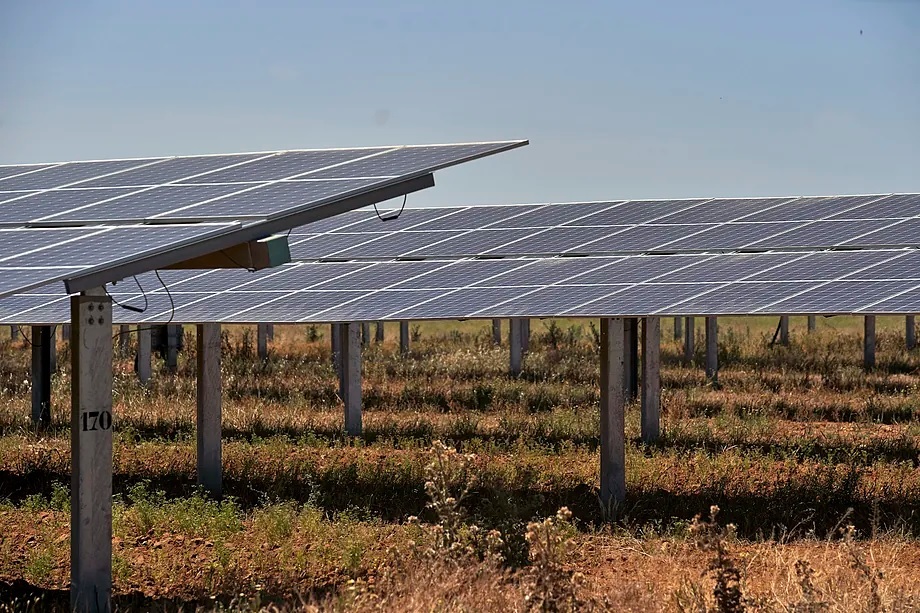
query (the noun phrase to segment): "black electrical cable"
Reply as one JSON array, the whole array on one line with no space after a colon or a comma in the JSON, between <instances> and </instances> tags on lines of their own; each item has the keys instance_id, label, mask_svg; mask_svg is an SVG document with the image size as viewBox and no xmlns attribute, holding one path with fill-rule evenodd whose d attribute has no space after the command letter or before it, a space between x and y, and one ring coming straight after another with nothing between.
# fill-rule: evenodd
<instances>
[{"instance_id":1,"label":"black electrical cable","mask_svg":"<svg viewBox=\"0 0 920 613\"><path fill-rule=\"evenodd\" d=\"M373 205L375 212L379 220L384 222L394 220L399 218L404 210L407 200L408 194L405 193L403 202L398 212L394 215L389 216L385 217L381 215L377 207L377 205L375 202Z\"/></svg>"},{"instance_id":2,"label":"black electrical cable","mask_svg":"<svg viewBox=\"0 0 920 613\"><path fill-rule=\"evenodd\" d=\"M155 274L160 282L170 301L171 309L170 316L168 320L165 325L168 325L172 323L175 313L175 304L172 296L169 289L165 283L161 278L159 270L154 270Z\"/></svg>"}]
</instances>

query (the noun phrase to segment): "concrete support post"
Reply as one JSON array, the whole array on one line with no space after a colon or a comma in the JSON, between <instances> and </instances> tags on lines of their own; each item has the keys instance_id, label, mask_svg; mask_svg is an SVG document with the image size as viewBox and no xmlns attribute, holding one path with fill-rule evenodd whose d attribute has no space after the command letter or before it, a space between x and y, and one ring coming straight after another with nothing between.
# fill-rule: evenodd
<instances>
[{"instance_id":1,"label":"concrete support post","mask_svg":"<svg viewBox=\"0 0 920 613\"><path fill-rule=\"evenodd\" d=\"M807 332L810 334L816 331L816 316L810 314L807 318Z\"/></svg>"},{"instance_id":2,"label":"concrete support post","mask_svg":"<svg viewBox=\"0 0 920 613\"><path fill-rule=\"evenodd\" d=\"M257 324L257 355L258 359L263 360L267 359L268 355L268 324Z\"/></svg>"},{"instance_id":3,"label":"concrete support post","mask_svg":"<svg viewBox=\"0 0 920 613\"><path fill-rule=\"evenodd\" d=\"M519 319L521 334L521 351L525 353L529 351L530 341L530 325L531 321L528 317L523 319Z\"/></svg>"},{"instance_id":4,"label":"concrete support post","mask_svg":"<svg viewBox=\"0 0 920 613\"><path fill-rule=\"evenodd\" d=\"M119 325L119 335L118 340L119 352L122 357L128 355L130 340L130 326L125 324Z\"/></svg>"},{"instance_id":5,"label":"concrete support post","mask_svg":"<svg viewBox=\"0 0 920 613\"><path fill-rule=\"evenodd\" d=\"M718 330L717 317L711 316L705 318L706 353L705 366L705 377L713 383L717 383L718 379Z\"/></svg>"},{"instance_id":6,"label":"concrete support post","mask_svg":"<svg viewBox=\"0 0 920 613\"><path fill-rule=\"evenodd\" d=\"M779 343L782 345L788 345L790 337L789 334L789 315L783 315L780 319L780 330Z\"/></svg>"},{"instance_id":7,"label":"concrete support post","mask_svg":"<svg viewBox=\"0 0 920 613\"><path fill-rule=\"evenodd\" d=\"M384 322L377 321L375 329L375 342L380 343L384 342L385 338L385 331Z\"/></svg>"},{"instance_id":8,"label":"concrete support post","mask_svg":"<svg viewBox=\"0 0 920 613\"><path fill-rule=\"evenodd\" d=\"M501 319L492 319L492 332L493 344L497 346L501 346Z\"/></svg>"},{"instance_id":9,"label":"concrete support post","mask_svg":"<svg viewBox=\"0 0 920 613\"><path fill-rule=\"evenodd\" d=\"M685 317L684 344L684 360L689 363L693 361L695 353L695 323L693 317Z\"/></svg>"},{"instance_id":10,"label":"concrete support post","mask_svg":"<svg viewBox=\"0 0 920 613\"><path fill-rule=\"evenodd\" d=\"M342 361L343 369L343 392L345 427L346 434L352 436L358 436L362 433L361 364L361 339L359 326L363 327L365 324L347 323L343 325Z\"/></svg>"},{"instance_id":11,"label":"concrete support post","mask_svg":"<svg viewBox=\"0 0 920 613\"><path fill-rule=\"evenodd\" d=\"M906 348L909 350L916 348L916 336L915 315L908 315L905 319L905 332Z\"/></svg>"},{"instance_id":12,"label":"concrete support post","mask_svg":"<svg viewBox=\"0 0 920 613\"><path fill-rule=\"evenodd\" d=\"M622 503L625 499L625 413L626 397L624 388L625 366L624 362L625 350L623 318L601 318L600 358L600 498L605 508L614 503Z\"/></svg>"},{"instance_id":13,"label":"concrete support post","mask_svg":"<svg viewBox=\"0 0 920 613\"><path fill-rule=\"evenodd\" d=\"M178 367L178 351L179 335L182 329L180 325L175 324L167 325L166 333L167 341L166 364L167 370L174 373Z\"/></svg>"},{"instance_id":14,"label":"concrete support post","mask_svg":"<svg viewBox=\"0 0 920 613\"><path fill-rule=\"evenodd\" d=\"M361 325L361 342L362 346L368 346L370 342L370 322L363 322Z\"/></svg>"},{"instance_id":15,"label":"concrete support post","mask_svg":"<svg viewBox=\"0 0 920 613\"><path fill-rule=\"evenodd\" d=\"M138 338L137 361L136 371L139 379L142 384L147 383L151 376L152 367L151 352L151 328L147 325L138 325L138 330L137 334Z\"/></svg>"},{"instance_id":16,"label":"concrete support post","mask_svg":"<svg viewBox=\"0 0 920 613\"><path fill-rule=\"evenodd\" d=\"M266 333L267 341L269 342L273 342L274 340L274 324L268 323L270 324L265 324L266 326Z\"/></svg>"},{"instance_id":17,"label":"concrete support post","mask_svg":"<svg viewBox=\"0 0 920 613\"><path fill-rule=\"evenodd\" d=\"M222 492L222 460L221 425L222 403L221 370L221 340L220 323L197 324L197 481L206 491L215 496L220 496Z\"/></svg>"},{"instance_id":18,"label":"concrete support post","mask_svg":"<svg viewBox=\"0 0 920 613\"><path fill-rule=\"evenodd\" d=\"M511 376L515 377L519 376L522 370L522 328L520 319L509 319L509 339L510 361L510 372Z\"/></svg>"},{"instance_id":19,"label":"concrete support post","mask_svg":"<svg viewBox=\"0 0 920 613\"><path fill-rule=\"evenodd\" d=\"M71 523L71 611L110 611L112 572L112 412L113 350L111 335L112 302L102 287L71 297L71 317L75 341L71 352L72 368L71 452L72 456Z\"/></svg>"},{"instance_id":20,"label":"concrete support post","mask_svg":"<svg viewBox=\"0 0 920 613\"><path fill-rule=\"evenodd\" d=\"M56 326L49 326L48 337L48 350L50 353L50 372L53 373L57 372L57 345Z\"/></svg>"},{"instance_id":21,"label":"concrete support post","mask_svg":"<svg viewBox=\"0 0 920 613\"><path fill-rule=\"evenodd\" d=\"M399 324L399 340L400 354L405 355L409 354L410 342L410 338L409 321L401 321Z\"/></svg>"},{"instance_id":22,"label":"concrete support post","mask_svg":"<svg viewBox=\"0 0 920 613\"><path fill-rule=\"evenodd\" d=\"M51 387L52 357L51 344L53 340L50 326L32 326L32 344L31 348L32 358L31 366L32 372L32 423L37 426L46 427L51 423Z\"/></svg>"},{"instance_id":23,"label":"concrete support post","mask_svg":"<svg viewBox=\"0 0 920 613\"><path fill-rule=\"evenodd\" d=\"M874 315L867 315L864 319L864 365L866 370L870 370L874 368L876 363L876 319Z\"/></svg>"},{"instance_id":24,"label":"concrete support post","mask_svg":"<svg viewBox=\"0 0 920 613\"><path fill-rule=\"evenodd\" d=\"M674 340L679 341L683 336L683 318L679 317L673 317L673 336Z\"/></svg>"},{"instance_id":25,"label":"concrete support post","mask_svg":"<svg viewBox=\"0 0 920 613\"><path fill-rule=\"evenodd\" d=\"M626 397L630 401L637 399L639 395L639 369L638 356L639 334L639 320L636 318L625 318L624 323L624 365Z\"/></svg>"},{"instance_id":26,"label":"concrete support post","mask_svg":"<svg viewBox=\"0 0 920 613\"><path fill-rule=\"evenodd\" d=\"M62 336L62 340L69 343L71 336L71 324L64 324L61 326Z\"/></svg>"},{"instance_id":27,"label":"concrete support post","mask_svg":"<svg viewBox=\"0 0 920 613\"><path fill-rule=\"evenodd\" d=\"M11 341L15 341L19 339L19 327L16 325L11 325L10 328L10 337Z\"/></svg>"},{"instance_id":28,"label":"concrete support post","mask_svg":"<svg viewBox=\"0 0 920 613\"><path fill-rule=\"evenodd\" d=\"M642 345L642 386L641 409L641 436L644 443L651 443L658 439L660 432L660 396L661 392L660 373L660 331L661 325L660 318L650 317L643 320L641 339Z\"/></svg>"}]
</instances>

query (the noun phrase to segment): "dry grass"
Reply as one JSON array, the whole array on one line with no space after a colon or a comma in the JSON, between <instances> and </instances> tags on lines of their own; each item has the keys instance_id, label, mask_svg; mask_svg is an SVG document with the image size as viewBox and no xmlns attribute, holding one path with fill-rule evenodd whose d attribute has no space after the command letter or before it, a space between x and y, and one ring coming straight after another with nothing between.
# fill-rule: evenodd
<instances>
[{"instance_id":1,"label":"dry grass","mask_svg":"<svg viewBox=\"0 0 920 613\"><path fill-rule=\"evenodd\" d=\"M597 500L597 346L591 327L568 321L533 326L533 343L521 378L507 377L507 352L491 346L490 328L481 323L423 324L411 356L401 359L392 340L367 348L365 363L365 434L357 440L346 439L324 329L277 327L271 358L260 364L255 357L247 329L231 328L224 345L224 467L227 498L217 503L198 493L194 485L194 355L184 355L177 375L160 371L146 388L135 381L127 357L117 362L115 474L115 591L119 608L265 608L352 610L580 610L689 611L720 610L714 587L737 585L739 598L721 598L722 606L769 611L916 611L920 562L920 423L915 393L920 382L920 355L903 350L899 320L879 320L878 368L863 374L858 319L823 320L816 336L795 328L791 347L767 347L775 320L721 320L720 387L713 389L697 364L686 364L664 325L664 437L653 447L638 443L638 407L628 412L627 503L617 525L603 523ZM68 576L69 431L61 410L45 432L34 432L29 422L28 347L0 339L0 558L0 599L16 596L21 609L31 594L41 595L43 608L65 602ZM431 503L431 447L439 440L468 458L466 468L444 480L441 502L468 487L449 522ZM457 534L500 532L500 561L477 546L471 554L453 558L440 527ZM66 345L60 344L53 405L63 406L67 398ZM719 527L696 518L714 504L720 507ZM572 519L553 519L561 506L571 509Z\"/></svg>"}]
</instances>

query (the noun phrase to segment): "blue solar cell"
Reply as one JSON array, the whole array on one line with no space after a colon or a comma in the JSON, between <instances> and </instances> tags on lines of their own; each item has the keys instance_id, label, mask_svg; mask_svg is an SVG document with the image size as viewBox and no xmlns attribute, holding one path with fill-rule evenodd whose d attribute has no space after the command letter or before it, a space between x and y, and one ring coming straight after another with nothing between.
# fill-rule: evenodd
<instances>
[{"instance_id":1,"label":"blue solar cell","mask_svg":"<svg viewBox=\"0 0 920 613\"><path fill-rule=\"evenodd\" d=\"M751 244L751 248L820 248L837 246L846 244L856 237L870 232L883 226L891 224L891 220L860 220L858 221L819 221L807 224L775 236L765 238Z\"/></svg>"},{"instance_id":2,"label":"blue solar cell","mask_svg":"<svg viewBox=\"0 0 920 613\"><path fill-rule=\"evenodd\" d=\"M756 243L778 233L789 231L800 224L793 222L769 223L758 223L738 222L729 224L719 225L692 236L688 236L667 244L666 249L675 251L684 250L714 251L740 249Z\"/></svg>"},{"instance_id":3,"label":"blue solar cell","mask_svg":"<svg viewBox=\"0 0 920 613\"><path fill-rule=\"evenodd\" d=\"M847 279L874 280L893 280L902 279L907 280L920 279L920 252L914 251L885 251L877 252L868 251L855 253L877 253L879 258L888 257L886 261L860 272L856 272L848 275Z\"/></svg>"},{"instance_id":4,"label":"blue solar cell","mask_svg":"<svg viewBox=\"0 0 920 613\"><path fill-rule=\"evenodd\" d=\"M394 290L389 290L372 292L357 299L352 302L344 303L321 312L313 312L308 319L312 321L354 321L358 318L365 320L376 320L388 318L390 314L422 303L443 293L437 290Z\"/></svg>"},{"instance_id":5,"label":"blue solar cell","mask_svg":"<svg viewBox=\"0 0 920 613\"><path fill-rule=\"evenodd\" d=\"M400 288L413 289L439 288L448 289L465 287L472 284L493 285L499 282L489 278L504 279L508 278L503 273L523 267L525 269L533 262L511 259L496 259L492 260L463 260L452 262L438 261L441 267L423 276L407 280L399 285ZM386 265L399 267L406 266L406 262ZM500 285L515 285L507 281L502 281Z\"/></svg>"},{"instance_id":6,"label":"blue solar cell","mask_svg":"<svg viewBox=\"0 0 920 613\"><path fill-rule=\"evenodd\" d=\"M169 217L197 217L191 213L185 214L188 208L203 202L239 191L242 187L238 185L203 185L199 186L164 186L133 193L119 197L115 193L105 202L77 210L73 210L55 216L53 221L90 222L147 220L172 211ZM225 217L236 218L247 215L248 211L241 207L228 207ZM123 190L101 190L105 193ZM44 192L49 194L62 192Z\"/></svg>"},{"instance_id":7,"label":"blue solar cell","mask_svg":"<svg viewBox=\"0 0 920 613\"><path fill-rule=\"evenodd\" d=\"M209 182L206 175L193 180L194 176L232 167L228 172L245 172L238 165L269 155L262 153L243 154L181 157L166 160L152 165L81 183L82 187L145 186L158 185L186 179L193 181Z\"/></svg>"},{"instance_id":8,"label":"blue solar cell","mask_svg":"<svg viewBox=\"0 0 920 613\"><path fill-rule=\"evenodd\" d=\"M37 324L56 324L65 322L70 320L70 300L65 296L53 297L23 294L3 298L0 302L0 322L6 322L20 325Z\"/></svg>"},{"instance_id":9,"label":"blue solar cell","mask_svg":"<svg viewBox=\"0 0 920 613\"><path fill-rule=\"evenodd\" d=\"M855 251L835 251L831 252L814 253L806 255L801 254L787 255L783 257L795 259L787 264L758 274L751 279L758 281L772 280L781 281L823 281L837 279L852 273L857 270L885 261L893 256L892 252ZM874 275L874 268L869 268L866 274Z\"/></svg>"},{"instance_id":10,"label":"blue solar cell","mask_svg":"<svg viewBox=\"0 0 920 613\"><path fill-rule=\"evenodd\" d=\"M695 294L702 294L671 306L664 306L659 309L662 314L677 315L737 315L750 314L770 304L815 286L815 282L772 282L768 283L740 282L716 288L704 293L707 289L696 284L687 287L696 290Z\"/></svg>"},{"instance_id":11,"label":"blue solar cell","mask_svg":"<svg viewBox=\"0 0 920 613\"><path fill-rule=\"evenodd\" d=\"M492 143L470 144L435 146L414 146L397 149L372 157L355 161L332 168L311 173L310 177L317 178L373 177L394 176L409 176L417 173L433 171L448 165L459 157L486 155L508 146Z\"/></svg>"},{"instance_id":12,"label":"blue solar cell","mask_svg":"<svg viewBox=\"0 0 920 613\"><path fill-rule=\"evenodd\" d=\"M4 184L2 180L11 177L28 173L36 172L53 166L53 164L39 164L35 165L6 165L0 166L0 190L6 190L7 188L3 187Z\"/></svg>"},{"instance_id":13,"label":"blue solar cell","mask_svg":"<svg viewBox=\"0 0 920 613\"><path fill-rule=\"evenodd\" d=\"M461 233L457 231L442 231L432 232L408 231L384 235L376 240L369 240L365 238L363 244L358 244L329 255L328 257L345 258L392 258L412 253L419 249L435 243L449 239ZM361 235L342 235L337 236L363 236ZM366 237L371 235L362 235Z\"/></svg>"},{"instance_id":14,"label":"blue solar cell","mask_svg":"<svg viewBox=\"0 0 920 613\"><path fill-rule=\"evenodd\" d=\"M347 291L331 291L327 292L307 291L289 295L267 302L263 302L253 294L248 294L248 304L241 302L235 303L229 308L220 305L222 312L227 314L224 321L242 323L272 321L282 323L291 323L303 320L309 320L313 315L365 295L365 292ZM334 321L322 318L317 321ZM237 293L236 297L243 296Z\"/></svg>"},{"instance_id":15,"label":"blue solar cell","mask_svg":"<svg viewBox=\"0 0 920 613\"><path fill-rule=\"evenodd\" d=\"M520 214L533 208L528 205L522 206L512 205L510 206L474 206L466 208L462 207L443 207L444 217L428 221L417 229L424 230L469 230L495 226L500 227L497 223Z\"/></svg>"},{"instance_id":16,"label":"blue solar cell","mask_svg":"<svg viewBox=\"0 0 920 613\"><path fill-rule=\"evenodd\" d=\"M377 149L354 149L297 151L280 153L225 170L220 170L180 182L187 183L263 182L305 176L308 172L310 178L318 178L315 171L370 155L385 148ZM337 175L355 177L368 175L346 175Z\"/></svg>"},{"instance_id":17,"label":"blue solar cell","mask_svg":"<svg viewBox=\"0 0 920 613\"><path fill-rule=\"evenodd\" d=\"M175 213L159 215L159 219L184 218L194 217L201 218L224 218L243 211L249 216L257 216L270 217L277 214L302 209L335 199L344 198L352 194L361 192L374 185L376 181L364 180L332 181L303 181L276 183L256 187L205 203L190 207Z\"/></svg>"},{"instance_id":18,"label":"blue solar cell","mask_svg":"<svg viewBox=\"0 0 920 613\"><path fill-rule=\"evenodd\" d=\"M868 219L891 218L903 218L920 216L920 194L903 194L889 196L878 201L832 216L832 219Z\"/></svg>"},{"instance_id":19,"label":"blue solar cell","mask_svg":"<svg viewBox=\"0 0 920 613\"><path fill-rule=\"evenodd\" d=\"M323 284L319 285L315 289L330 290L362 290L367 291L383 289L395 284L399 284L411 278L438 270L450 263L442 261L419 261L412 262L376 263L370 266L366 263L347 263L335 264L331 263L309 264L312 268L322 270L324 275L329 275ZM331 266L343 266L362 267L358 271L348 274L329 274L325 269ZM433 280L439 277L435 275L427 275Z\"/></svg>"},{"instance_id":20,"label":"blue solar cell","mask_svg":"<svg viewBox=\"0 0 920 613\"><path fill-rule=\"evenodd\" d=\"M307 234L318 234L333 231L348 231L348 227L356 223L369 220L376 217L374 211L350 211L319 220L315 222L294 228L291 232L291 236Z\"/></svg>"},{"instance_id":21,"label":"blue solar cell","mask_svg":"<svg viewBox=\"0 0 920 613\"><path fill-rule=\"evenodd\" d=\"M646 282L655 279L679 269L705 260L711 256L692 255L688 256L642 256L625 258L572 279L572 283L587 284L614 284Z\"/></svg>"},{"instance_id":22,"label":"blue solar cell","mask_svg":"<svg viewBox=\"0 0 920 613\"><path fill-rule=\"evenodd\" d=\"M140 226L113 227L100 232L98 227L82 231L49 229L25 231L20 229L21 234L30 234L37 232L61 232L55 238L60 240L70 232L83 239L69 242L45 243L51 245L42 249L2 259L5 266L26 267L45 267L62 265L88 267L138 257L180 244L228 229L219 227L199 225ZM7 234L17 234L0 230L0 245ZM33 234L29 245L41 244ZM49 233L47 237L55 236Z\"/></svg>"},{"instance_id":23,"label":"blue solar cell","mask_svg":"<svg viewBox=\"0 0 920 613\"><path fill-rule=\"evenodd\" d=\"M904 282L880 281L837 281L823 284L796 296L789 296L790 292L780 301L768 308L764 308L761 312L778 313L834 313L843 314L852 313L867 305L895 294L906 289Z\"/></svg>"},{"instance_id":24,"label":"blue solar cell","mask_svg":"<svg viewBox=\"0 0 920 613\"><path fill-rule=\"evenodd\" d=\"M698 285L669 284L645 284L629 286L619 291L605 294L597 300L586 304L574 305L563 311L566 316L587 316L596 317L635 316L653 313L667 308L673 304L697 294L703 289Z\"/></svg>"},{"instance_id":25,"label":"blue solar cell","mask_svg":"<svg viewBox=\"0 0 920 613\"><path fill-rule=\"evenodd\" d=\"M507 260L511 262L517 262L519 268L513 270L487 281L481 281L477 285L501 287L507 286L531 286L550 285L567 281L574 283L580 283L584 275L615 262L619 261L619 258L560 257L548 259L524 261L520 260Z\"/></svg>"},{"instance_id":26,"label":"blue solar cell","mask_svg":"<svg viewBox=\"0 0 920 613\"><path fill-rule=\"evenodd\" d=\"M0 189L7 190L15 190L48 189L72 184L109 174L137 167L157 161L156 159L138 159L136 160L120 160L89 162L71 162L45 169L39 172L13 177L0 181Z\"/></svg>"},{"instance_id":27,"label":"blue solar cell","mask_svg":"<svg viewBox=\"0 0 920 613\"><path fill-rule=\"evenodd\" d=\"M772 208L746 218L745 221L769 222L811 220L819 220L840 213L848 209L874 201L883 196L877 195L870 196L805 197L799 198L789 203Z\"/></svg>"},{"instance_id":28,"label":"blue solar cell","mask_svg":"<svg viewBox=\"0 0 920 613\"><path fill-rule=\"evenodd\" d=\"M670 250L675 241L692 240L693 234L704 233L716 226L702 225L651 225L635 226L620 232L616 232L570 251L584 253L644 252L660 250Z\"/></svg>"},{"instance_id":29,"label":"blue solar cell","mask_svg":"<svg viewBox=\"0 0 920 613\"><path fill-rule=\"evenodd\" d=\"M896 313L913 314L920 312L920 287L913 287L905 292L903 286L899 293L870 306L865 306L865 312L869 313L892 314Z\"/></svg>"},{"instance_id":30,"label":"blue solar cell","mask_svg":"<svg viewBox=\"0 0 920 613\"><path fill-rule=\"evenodd\" d=\"M895 222L891 220L876 221L866 220L855 222L864 231L862 236L851 238L842 244L849 246L874 247L891 246L920 246L920 219L909 219L902 222ZM884 226L875 231L870 231L869 225Z\"/></svg>"},{"instance_id":31,"label":"blue solar cell","mask_svg":"<svg viewBox=\"0 0 920 613\"><path fill-rule=\"evenodd\" d=\"M629 227L607 227L581 227L577 228L561 227L551 229L501 230L501 232L516 233L515 237L526 236L523 240L505 244L489 253L493 255L512 256L535 255L559 255L569 252L576 254L596 252L588 247L581 247L597 239L618 231L624 230Z\"/></svg>"},{"instance_id":32,"label":"blue solar cell","mask_svg":"<svg viewBox=\"0 0 920 613\"><path fill-rule=\"evenodd\" d=\"M454 319L470 317L476 311L482 310L488 312L482 317L488 317L499 311L491 307L526 292L531 290L521 288L473 288L458 289L426 302L392 314L394 318L403 319Z\"/></svg>"},{"instance_id":33,"label":"blue solar cell","mask_svg":"<svg viewBox=\"0 0 920 613\"><path fill-rule=\"evenodd\" d=\"M90 190L80 189L71 189L34 192L29 196L4 203L0 212L0 219L5 223L16 223L23 224L47 217L70 211L83 206L124 195L135 190L123 189L94 189Z\"/></svg>"},{"instance_id":34,"label":"blue solar cell","mask_svg":"<svg viewBox=\"0 0 920 613\"><path fill-rule=\"evenodd\" d=\"M348 248L388 236L386 233L365 234L325 234L309 236L289 237L289 246L292 260L308 260L326 258L348 259L342 256L337 255Z\"/></svg>"},{"instance_id":35,"label":"blue solar cell","mask_svg":"<svg viewBox=\"0 0 920 613\"><path fill-rule=\"evenodd\" d=\"M0 295L10 294L21 290L21 288L46 286L45 291L50 291L46 284L52 284L73 268L48 268L39 270L31 269L20 269L0 268ZM63 290L63 284L54 284L54 289ZM0 304L6 301L2 300Z\"/></svg>"},{"instance_id":36,"label":"blue solar cell","mask_svg":"<svg viewBox=\"0 0 920 613\"><path fill-rule=\"evenodd\" d=\"M0 262L7 262L15 257L19 257L28 252L65 242L87 237L99 232L99 228L51 228L47 229L13 228L11 229L0 229ZM54 262L50 265L59 266L63 264L74 265L70 262ZM3 264L7 266L17 266L10 264Z\"/></svg>"},{"instance_id":37,"label":"blue solar cell","mask_svg":"<svg viewBox=\"0 0 920 613\"><path fill-rule=\"evenodd\" d=\"M504 254L508 252L506 244L525 239L521 242L529 243L528 236L534 232L529 229L508 229L494 230L485 229L468 231L442 241L411 250L405 250L403 255L425 257L451 257Z\"/></svg>"},{"instance_id":38,"label":"blue solar cell","mask_svg":"<svg viewBox=\"0 0 920 613\"><path fill-rule=\"evenodd\" d=\"M618 286L555 286L532 290L527 293L522 292L511 300L499 306L490 306L482 313L487 316L516 317L541 317L556 316L577 305L595 300L616 290Z\"/></svg>"},{"instance_id":39,"label":"blue solar cell","mask_svg":"<svg viewBox=\"0 0 920 613\"><path fill-rule=\"evenodd\" d=\"M396 218L386 219L387 212L380 211L385 220L380 219L373 213L364 221L352 224L341 230L347 232L392 232L411 228L422 230L429 229L426 224L417 228L413 227L444 216L457 209L440 208L436 209L406 209Z\"/></svg>"},{"instance_id":40,"label":"blue solar cell","mask_svg":"<svg viewBox=\"0 0 920 613\"><path fill-rule=\"evenodd\" d=\"M636 200L626 202L576 221L570 222L566 225L590 226L595 225L624 225L646 223L681 211L688 210L707 201L707 199L698 199L694 200L656 200L642 201Z\"/></svg>"},{"instance_id":41,"label":"blue solar cell","mask_svg":"<svg viewBox=\"0 0 920 613\"><path fill-rule=\"evenodd\" d=\"M561 204L553 204L542 206L538 205L527 207L507 207L507 216L494 227L513 228L523 228L552 227L568 223L577 224L579 218L590 216L622 203L624 201L614 201L610 202ZM515 214L519 211L527 211L522 214Z\"/></svg>"},{"instance_id":42,"label":"blue solar cell","mask_svg":"<svg viewBox=\"0 0 920 613\"><path fill-rule=\"evenodd\" d=\"M749 199L716 199L691 208L687 210L669 215L656 221L657 224L684 224L707 223L721 223L745 217L791 200L791 198L751 198Z\"/></svg>"},{"instance_id":43,"label":"blue solar cell","mask_svg":"<svg viewBox=\"0 0 920 613\"><path fill-rule=\"evenodd\" d=\"M761 279L762 271L781 264L803 257L802 253L784 254L760 253L762 254L742 254L720 255L713 257L705 256L699 257L699 263L659 277L657 281L664 283L684 283L688 282L697 283L732 282L754 275L754 279Z\"/></svg>"}]
</instances>

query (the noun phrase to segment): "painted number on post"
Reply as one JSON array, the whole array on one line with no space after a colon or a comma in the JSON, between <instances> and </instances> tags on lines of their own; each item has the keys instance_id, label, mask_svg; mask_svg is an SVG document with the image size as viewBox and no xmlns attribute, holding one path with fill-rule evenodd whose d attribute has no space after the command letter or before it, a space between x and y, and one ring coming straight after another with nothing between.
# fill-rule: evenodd
<instances>
[{"instance_id":1,"label":"painted number on post","mask_svg":"<svg viewBox=\"0 0 920 613\"><path fill-rule=\"evenodd\" d=\"M82 418L82 431L110 430L112 423L112 419L110 411L105 410L101 411L84 411L81 416Z\"/></svg>"}]
</instances>

